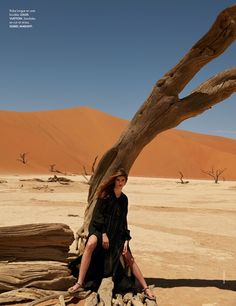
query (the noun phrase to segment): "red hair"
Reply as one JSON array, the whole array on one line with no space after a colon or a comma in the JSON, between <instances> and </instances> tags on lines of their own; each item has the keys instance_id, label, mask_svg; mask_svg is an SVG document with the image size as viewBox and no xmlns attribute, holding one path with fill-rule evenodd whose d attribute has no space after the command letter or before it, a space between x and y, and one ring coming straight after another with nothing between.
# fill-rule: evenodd
<instances>
[{"instance_id":1,"label":"red hair","mask_svg":"<svg viewBox=\"0 0 236 306\"><path fill-rule=\"evenodd\" d=\"M126 181L128 180L128 175L124 169L119 169L118 171L111 176L103 183L101 185L98 189L97 193L97 197L100 198L105 198L108 194L112 192L115 186L115 182L116 178L120 176L125 177Z\"/></svg>"}]
</instances>

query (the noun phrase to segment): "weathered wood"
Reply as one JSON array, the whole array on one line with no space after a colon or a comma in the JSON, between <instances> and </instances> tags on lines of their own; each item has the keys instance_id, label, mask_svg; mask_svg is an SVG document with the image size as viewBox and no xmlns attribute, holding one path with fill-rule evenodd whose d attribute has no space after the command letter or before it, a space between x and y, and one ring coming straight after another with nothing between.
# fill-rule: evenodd
<instances>
[{"instance_id":1,"label":"weathered wood","mask_svg":"<svg viewBox=\"0 0 236 306\"><path fill-rule=\"evenodd\" d=\"M144 294L142 293L138 293L132 298L142 303L144 303Z\"/></svg>"},{"instance_id":2,"label":"weathered wood","mask_svg":"<svg viewBox=\"0 0 236 306\"><path fill-rule=\"evenodd\" d=\"M116 294L116 296L113 300L112 298L112 305L115 306L124 306L124 303L123 298L121 294Z\"/></svg>"},{"instance_id":3,"label":"weathered wood","mask_svg":"<svg viewBox=\"0 0 236 306\"><path fill-rule=\"evenodd\" d=\"M111 306L112 300L112 291L114 287L114 284L112 280L112 277L107 277L109 278L103 278L103 279L99 288L98 291L99 296L100 300L101 301L103 302L105 306Z\"/></svg>"},{"instance_id":4,"label":"weathered wood","mask_svg":"<svg viewBox=\"0 0 236 306\"><path fill-rule=\"evenodd\" d=\"M66 306L65 301L63 295L60 295L59 297L59 301L61 306Z\"/></svg>"},{"instance_id":5,"label":"weathered wood","mask_svg":"<svg viewBox=\"0 0 236 306\"><path fill-rule=\"evenodd\" d=\"M20 289L14 290L0 294L0 305L6 305L17 304L29 306L46 305L58 305L58 299L62 300L62 296L66 305L70 305L70 301L77 299L78 301L86 298L92 291L87 291L79 292L73 295L70 294L66 291L59 291L45 290L33 288L22 288ZM76 305L73 302L72 305Z\"/></svg>"},{"instance_id":6,"label":"weathered wood","mask_svg":"<svg viewBox=\"0 0 236 306\"><path fill-rule=\"evenodd\" d=\"M58 306L62 305L63 306L68 305L70 305L70 301L74 299L74 297L68 294L70 293L66 292L56 292L51 295L41 298L37 299L26 305L27 306L38 306L36 305L43 306L54 306L52 305ZM63 305L63 301L64 301L64 305ZM75 305L74 303L71 305ZM66 301L66 305L65 303Z\"/></svg>"},{"instance_id":7,"label":"weathered wood","mask_svg":"<svg viewBox=\"0 0 236 306\"><path fill-rule=\"evenodd\" d=\"M65 261L67 260L69 248L75 238L73 232L68 225L56 223L49 223L47 224L29 224L16 226L0 227L0 260L46 260Z\"/></svg>"},{"instance_id":8,"label":"weathered wood","mask_svg":"<svg viewBox=\"0 0 236 306\"><path fill-rule=\"evenodd\" d=\"M146 298L145 301L146 306L157 306L157 302L152 300L150 300Z\"/></svg>"},{"instance_id":9,"label":"weathered wood","mask_svg":"<svg viewBox=\"0 0 236 306\"><path fill-rule=\"evenodd\" d=\"M57 296L60 294L56 292L58 291L45 290L32 288L24 288L20 289L14 290L7 292L0 294L0 305L6 305L14 303L16 304L19 303L22 305L24 303L28 304L28 306L31 301L38 300L42 300L50 296Z\"/></svg>"},{"instance_id":10,"label":"weathered wood","mask_svg":"<svg viewBox=\"0 0 236 306\"><path fill-rule=\"evenodd\" d=\"M0 292L8 291L24 287L31 287L48 290L65 290L74 284L74 278L70 275L70 271L65 263L51 261L49 262L45 261L41 262L29 262L16 262L8 263L0 262Z\"/></svg>"},{"instance_id":11,"label":"weathered wood","mask_svg":"<svg viewBox=\"0 0 236 306\"><path fill-rule=\"evenodd\" d=\"M62 183L60 182L69 183L74 181L65 177L58 177L57 175L53 175L55 176L48 178L48 182L57 182Z\"/></svg>"},{"instance_id":12,"label":"weathered wood","mask_svg":"<svg viewBox=\"0 0 236 306\"><path fill-rule=\"evenodd\" d=\"M143 306L143 303L139 300L138 300L134 298L136 297L132 298L131 302L133 306Z\"/></svg>"},{"instance_id":13,"label":"weathered wood","mask_svg":"<svg viewBox=\"0 0 236 306\"><path fill-rule=\"evenodd\" d=\"M133 296L133 293L131 292L129 292L125 294L123 298L123 300L126 304L127 303L132 300Z\"/></svg>"},{"instance_id":14,"label":"weathered wood","mask_svg":"<svg viewBox=\"0 0 236 306\"><path fill-rule=\"evenodd\" d=\"M85 213L84 219L84 223L77 233L77 240L84 234L86 235L95 204L95 194L98 187L104 180L118 169L122 167L128 172L136 159L144 147L158 134L168 129L175 127L183 121L199 114L209 109L214 105L224 100L236 91L236 68L229 69L215 76L201 85L188 96L182 99L178 96L184 88L201 68L209 62L224 52L236 38L236 4L221 12L210 29L187 53L176 66L163 76L155 85L150 95L136 113L126 129L117 141L104 155L101 159L92 178L89 192L88 203Z\"/></svg>"},{"instance_id":15,"label":"weathered wood","mask_svg":"<svg viewBox=\"0 0 236 306\"><path fill-rule=\"evenodd\" d=\"M85 304L83 305L88 306L96 306L98 303L98 297L96 292L91 293L85 300Z\"/></svg>"}]
</instances>

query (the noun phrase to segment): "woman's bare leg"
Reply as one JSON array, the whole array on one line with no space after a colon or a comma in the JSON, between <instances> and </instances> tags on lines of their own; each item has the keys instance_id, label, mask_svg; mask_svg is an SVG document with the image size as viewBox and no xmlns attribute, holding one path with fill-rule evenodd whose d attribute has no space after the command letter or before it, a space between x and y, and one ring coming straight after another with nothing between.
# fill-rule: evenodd
<instances>
[{"instance_id":1,"label":"woman's bare leg","mask_svg":"<svg viewBox=\"0 0 236 306\"><path fill-rule=\"evenodd\" d=\"M97 238L95 235L91 235L88 240L83 254L80 267L80 271L78 279L78 283L83 284L84 280L85 277L91 261L91 257L93 252L97 245Z\"/></svg>"},{"instance_id":2,"label":"woman's bare leg","mask_svg":"<svg viewBox=\"0 0 236 306\"><path fill-rule=\"evenodd\" d=\"M93 252L97 245L97 238L95 235L91 235L88 240L83 254L82 257L80 268L80 270L77 282L75 285L69 288L69 291L73 292L73 291L82 286L83 283L88 269L91 261L91 259Z\"/></svg>"},{"instance_id":3,"label":"woman's bare leg","mask_svg":"<svg viewBox=\"0 0 236 306\"><path fill-rule=\"evenodd\" d=\"M146 282L140 269L135 261L133 257L129 251L126 251L128 252L124 255L126 263L129 265L135 277L138 281L142 287L144 290L145 288L145 292L150 298L154 298L155 297L151 291L148 287Z\"/></svg>"}]
</instances>

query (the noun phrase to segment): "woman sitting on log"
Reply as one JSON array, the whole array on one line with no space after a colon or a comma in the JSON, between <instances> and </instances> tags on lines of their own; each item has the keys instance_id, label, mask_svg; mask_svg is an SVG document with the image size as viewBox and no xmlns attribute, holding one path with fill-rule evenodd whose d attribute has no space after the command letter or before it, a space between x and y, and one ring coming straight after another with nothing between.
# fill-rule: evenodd
<instances>
[{"instance_id":1,"label":"woman sitting on log","mask_svg":"<svg viewBox=\"0 0 236 306\"><path fill-rule=\"evenodd\" d=\"M114 284L114 292L123 291L134 290L135 286L135 277L138 281L146 297L150 299L156 299L148 286L139 268L132 255L129 247L130 233L127 226L128 198L122 191L127 181L128 177L125 171L121 169L107 180L99 189L97 201L89 227L89 233L85 248L83 255L79 257L73 262L68 265L74 276L78 276L78 279L74 286L71 287L67 290L72 294L82 290L82 288L88 289L97 290L101 282L102 278L112 276ZM77 267L80 263L79 276Z\"/></svg>"}]
</instances>

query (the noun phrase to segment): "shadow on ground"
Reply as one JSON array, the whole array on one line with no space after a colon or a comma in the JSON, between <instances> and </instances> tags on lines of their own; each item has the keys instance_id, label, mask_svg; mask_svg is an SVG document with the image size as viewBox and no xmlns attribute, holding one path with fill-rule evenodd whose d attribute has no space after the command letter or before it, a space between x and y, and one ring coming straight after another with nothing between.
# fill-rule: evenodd
<instances>
[{"instance_id":1,"label":"shadow on ground","mask_svg":"<svg viewBox=\"0 0 236 306\"><path fill-rule=\"evenodd\" d=\"M149 284L153 284L157 287L163 288L182 287L216 287L220 289L222 289L236 291L236 280L228 280L222 281L224 280L220 280L190 279L174 279L154 278L146 278L147 283Z\"/></svg>"}]
</instances>

